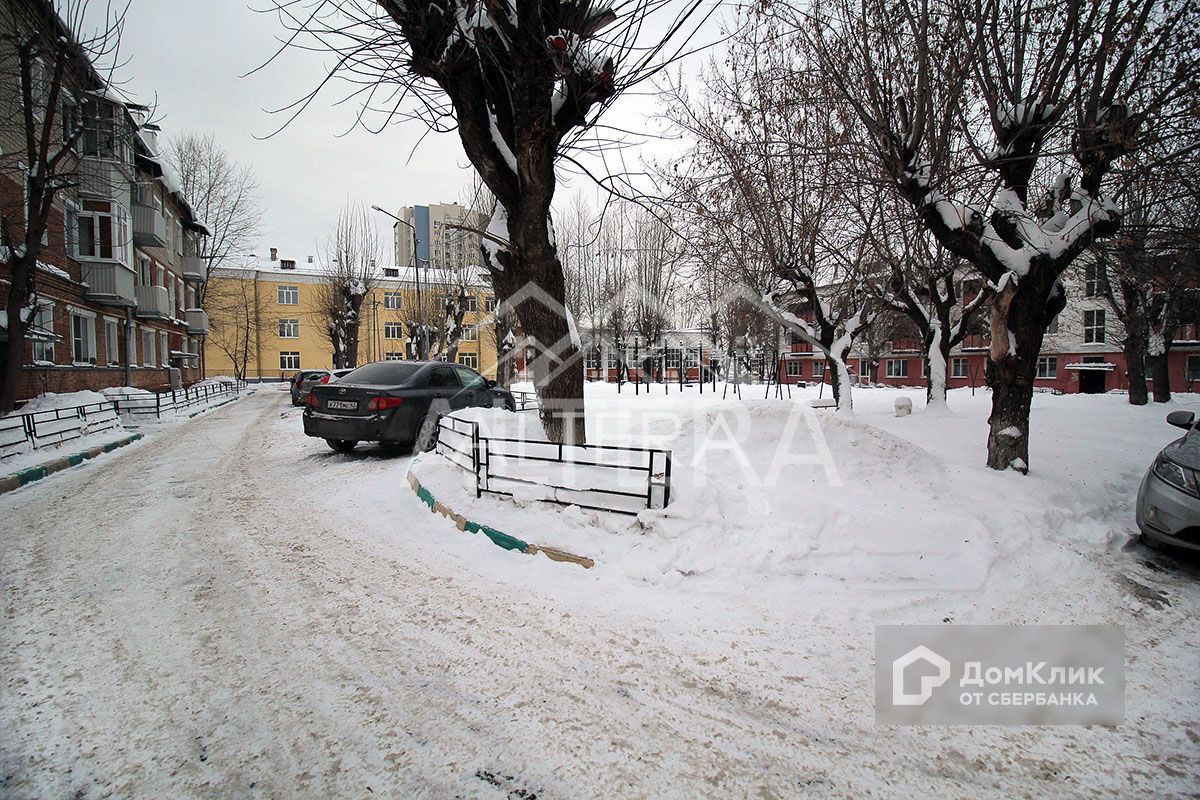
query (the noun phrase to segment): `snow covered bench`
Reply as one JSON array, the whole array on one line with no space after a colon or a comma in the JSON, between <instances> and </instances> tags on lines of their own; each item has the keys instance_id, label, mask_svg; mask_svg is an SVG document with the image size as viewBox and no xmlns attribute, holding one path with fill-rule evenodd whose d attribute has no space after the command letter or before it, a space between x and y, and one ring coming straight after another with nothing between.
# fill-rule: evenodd
<instances>
[{"instance_id":1,"label":"snow covered bench","mask_svg":"<svg viewBox=\"0 0 1200 800\"><path fill-rule=\"evenodd\" d=\"M834 399L831 398L827 399L814 399L810 401L811 406L815 409L836 408L838 402Z\"/></svg>"}]
</instances>

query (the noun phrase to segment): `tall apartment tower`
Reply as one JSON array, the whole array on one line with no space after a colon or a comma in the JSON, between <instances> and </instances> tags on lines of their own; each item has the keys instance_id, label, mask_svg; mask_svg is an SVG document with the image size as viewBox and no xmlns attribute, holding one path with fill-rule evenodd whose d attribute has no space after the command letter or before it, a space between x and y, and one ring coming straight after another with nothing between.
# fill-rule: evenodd
<instances>
[{"instance_id":1,"label":"tall apartment tower","mask_svg":"<svg viewBox=\"0 0 1200 800\"><path fill-rule=\"evenodd\" d=\"M488 221L485 215L455 203L446 203L401 208L397 215L415 228L417 237L417 259L433 268L452 269L479 265L481 260L479 235L450 226L461 225L477 229L485 228ZM413 231L406 225L394 224L394 241L395 263L399 266L413 266Z\"/></svg>"}]
</instances>

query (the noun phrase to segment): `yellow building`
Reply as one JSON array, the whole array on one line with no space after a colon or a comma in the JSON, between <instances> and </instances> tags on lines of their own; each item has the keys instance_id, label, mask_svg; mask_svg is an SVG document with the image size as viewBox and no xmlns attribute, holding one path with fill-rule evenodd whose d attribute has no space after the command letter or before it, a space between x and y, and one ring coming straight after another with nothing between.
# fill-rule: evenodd
<instances>
[{"instance_id":1,"label":"yellow building","mask_svg":"<svg viewBox=\"0 0 1200 800\"><path fill-rule=\"evenodd\" d=\"M332 368L332 346L326 332L327 318L321 311L321 292L328 282L318 267L273 257L245 267L215 269L210 275L204 305L209 317L210 330L205 342L205 364L207 375L227 374L252 379L289 377L300 369ZM408 322L422 318L412 268L382 267L362 306L357 363L416 358L416 343L408 341ZM459 343L456 361L495 378L496 342L493 319L494 294L476 273L466 284L468 309L463 318L465 332ZM420 276L420 291L425 317L433 328L439 329L445 314L445 295L458 292L460 285L450 273L424 268ZM436 332L430 332L430 359L445 358L445 344Z\"/></svg>"}]
</instances>

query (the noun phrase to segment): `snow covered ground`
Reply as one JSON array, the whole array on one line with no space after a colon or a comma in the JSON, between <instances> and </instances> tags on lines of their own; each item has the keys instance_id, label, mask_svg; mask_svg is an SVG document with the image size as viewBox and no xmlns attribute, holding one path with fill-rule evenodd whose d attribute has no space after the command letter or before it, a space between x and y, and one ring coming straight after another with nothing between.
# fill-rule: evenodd
<instances>
[{"instance_id":1,"label":"snow covered ground","mask_svg":"<svg viewBox=\"0 0 1200 800\"><path fill-rule=\"evenodd\" d=\"M1196 568L1130 543L1136 483L1155 452L1175 436L1162 407L1129 408L1121 396L1036 396L1030 476L998 475L983 468L987 395L953 392L950 413L891 416L896 390L861 390L853 421L817 412L841 488L820 465L785 466L772 477L762 461L795 419L791 454L810 452L815 442L803 415L792 415L816 390L794 391L793 403L715 399L695 392L616 397L612 386L591 385L591 440L666 445L676 453L676 497L670 508L622 519L460 493L482 521L540 544L557 544L598 559L592 570L504 551L426 511L403 480L414 460L369 449L343 456L304 436L284 392L264 390L181 426L163 429L135 451L78 468L0 498L0 586L6 598L0 669L0 795L18 797L291 796L543 797L1186 796L1195 791L1200 727ZM1119 728L876 727L873 709L873 625L895 623L1117 623L1127 628L1127 722ZM701 446L722 414L748 457ZM454 491L456 475L424 455L416 469Z\"/></svg>"}]
</instances>

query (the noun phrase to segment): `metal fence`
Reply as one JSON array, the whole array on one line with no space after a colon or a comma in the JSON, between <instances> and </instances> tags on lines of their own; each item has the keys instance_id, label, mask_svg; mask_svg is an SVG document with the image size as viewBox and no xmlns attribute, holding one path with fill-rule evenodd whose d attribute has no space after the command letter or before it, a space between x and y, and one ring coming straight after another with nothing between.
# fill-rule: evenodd
<instances>
[{"instance_id":1,"label":"metal fence","mask_svg":"<svg viewBox=\"0 0 1200 800\"><path fill-rule=\"evenodd\" d=\"M672 458L669 450L608 445L567 445L550 442L480 435L478 423L448 415L439 419L437 451L457 466L474 474L477 498L485 493L526 498L591 509L634 515L644 509L665 507L670 501Z\"/></svg>"},{"instance_id":2,"label":"metal fence","mask_svg":"<svg viewBox=\"0 0 1200 800\"><path fill-rule=\"evenodd\" d=\"M120 394L111 392L108 396L113 400L119 413L133 418L152 415L156 418L161 418L164 413L168 413L188 410L197 406L207 406L216 400L239 395L242 385L232 382L225 382L217 384L202 384L179 390L168 390L151 393L136 391Z\"/></svg>"},{"instance_id":3,"label":"metal fence","mask_svg":"<svg viewBox=\"0 0 1200 800\"><path fill-rule=\"evenodd\" d=\"M139 391L124 395L113 395L109 400L84 405L23 413L19 411L0 418L0 460L23 452L57 446L75 439L113 429L120 425L122 415L132 420L152 415L158 419L166 412L181 411L239 394L241 386L231 382L197 386L175 391L168 390L155 393Z\"/></svg>"}]
</instances>

